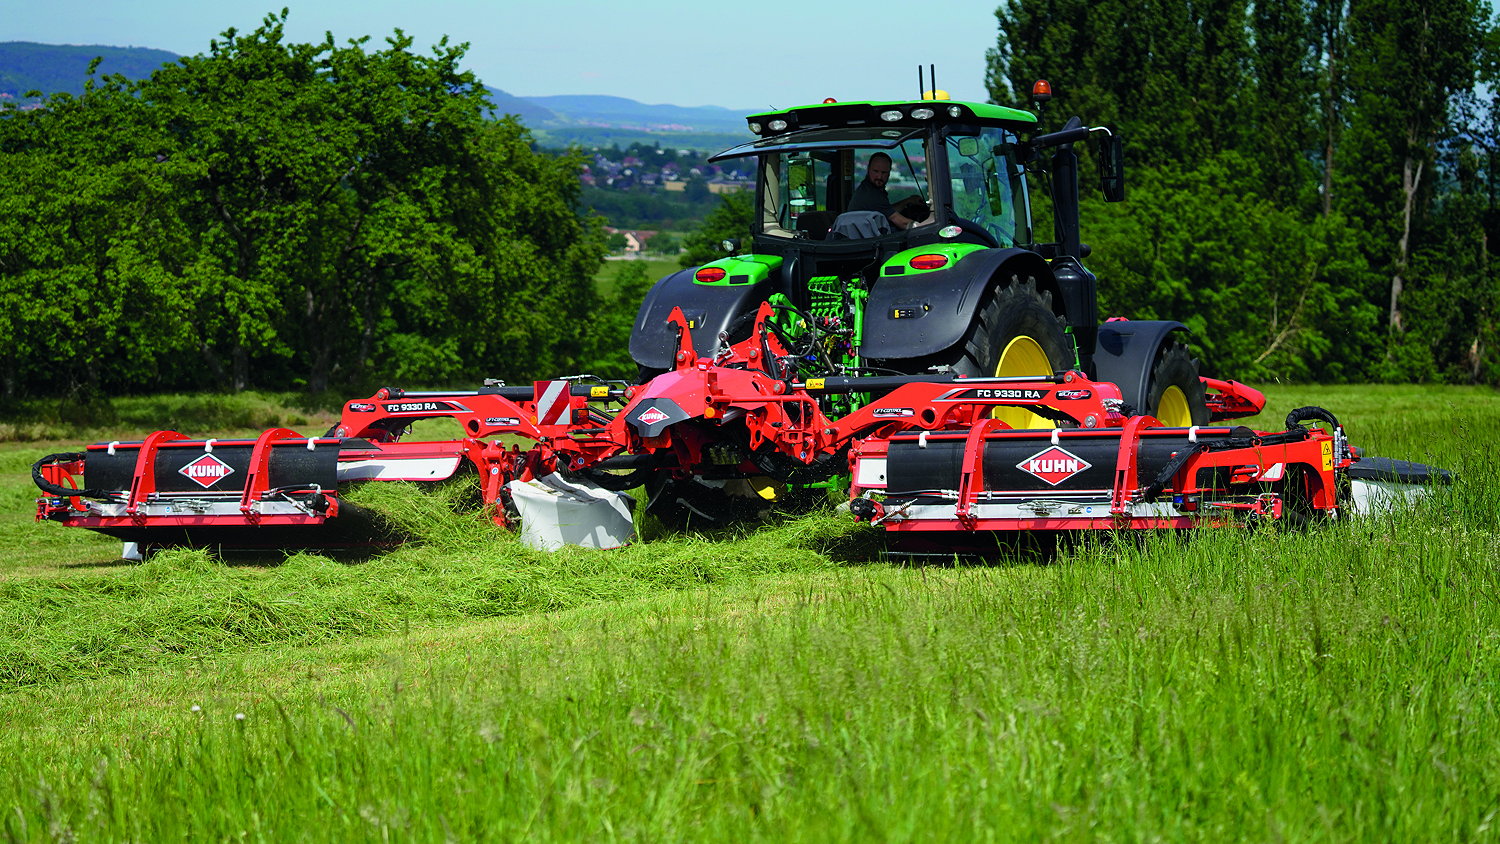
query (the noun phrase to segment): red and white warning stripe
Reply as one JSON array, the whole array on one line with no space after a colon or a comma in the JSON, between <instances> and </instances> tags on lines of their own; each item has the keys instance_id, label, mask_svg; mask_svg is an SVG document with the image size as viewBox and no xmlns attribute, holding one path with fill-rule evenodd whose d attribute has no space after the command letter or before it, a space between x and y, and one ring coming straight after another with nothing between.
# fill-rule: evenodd
<instances>
[{"instance_id":1,"label":"red and white warning stripe","mask_svg":"<svg viewBox=\"0 0 1500 844\"><path fill-rule=\"evenodd\" d=\"M535 403L538 425L562 424L570 406L570 397L569 382L560 380L534 382L536 399Z\"/></svg>"}]
</instances>

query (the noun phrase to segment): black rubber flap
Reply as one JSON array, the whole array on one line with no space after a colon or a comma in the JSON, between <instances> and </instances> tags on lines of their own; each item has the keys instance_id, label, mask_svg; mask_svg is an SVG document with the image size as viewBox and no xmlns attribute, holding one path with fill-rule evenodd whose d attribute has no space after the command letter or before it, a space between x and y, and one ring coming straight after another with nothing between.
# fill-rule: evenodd
<instances>
[{"instance_id":1,"label":"black rubber flap","mask_svg":"<svg viewBox=\"0 0 1500 844\"><path fill-rule=\"evenodd\" d=\"M1109 489L1112 484L1121 439L1117 436L1064 438L1058 446L1051 446L1047 439L987 440L983 446L984 489L990 491L1056 491ZM925 491L958 488L963 470L965 439L931 437L924 448L916 437L902 434L894 438L888 451L887 486L890 495L913 494ZM1138 457L1139 482L1149 481L1186 443L1185 439L1143 439Z\"/></svg>"},{"instance_id":2,"label":"black rubber flap","mask_svg":"<svg viewBox=\"0 0 1500 844\"><path fill-rule=\"evenodd\" d=\"M1412 484L1448 484L1453 482L1453 473L1448 470L1419 463L1380 457L1364 457L1350 467L1347 474L1351 479Z\"/></svg>"},{"instance_id":3,"label":"black rubber flap","mask_svg":"<svg viewBox=\"0 0 1500 844\"><path fill-rule=\"evenodd\" d=\"M192 493L234 493L244 489L254 443L248 442L216 444L212 452L205 451L203 442L175 443L164 445L156 454L154 477L157 492ZM274 488L286 486L336 488L338 447L327 445L308 450L303 440L273 445L269 464L268 486ZM85 458L85 481L90 488L129 490L139 449L138 445L118 447L114 456L102 451L90 451Z\"/></svg>"}]
</instances>

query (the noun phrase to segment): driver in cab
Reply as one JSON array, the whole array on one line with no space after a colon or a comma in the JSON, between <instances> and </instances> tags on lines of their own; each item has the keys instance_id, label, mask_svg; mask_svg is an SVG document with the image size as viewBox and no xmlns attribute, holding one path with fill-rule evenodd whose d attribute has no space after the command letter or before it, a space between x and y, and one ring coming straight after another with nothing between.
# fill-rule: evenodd
<instances>
[{"instance_id":1,"label":"driver in cab","mask_svg":"<svg viewBox=\"0 0 1500 844\"><path fill-rule=\"evenodd\" d=\"M886 187L892 171L892 159L886 153L876 152L868 159L865 179L857 186L851 198L847 211L875 211L886 217L896 229L905 230L929 217L932 211L919 195L912 195L893 205L889 199Z\"/></svg>"}]
</instances>

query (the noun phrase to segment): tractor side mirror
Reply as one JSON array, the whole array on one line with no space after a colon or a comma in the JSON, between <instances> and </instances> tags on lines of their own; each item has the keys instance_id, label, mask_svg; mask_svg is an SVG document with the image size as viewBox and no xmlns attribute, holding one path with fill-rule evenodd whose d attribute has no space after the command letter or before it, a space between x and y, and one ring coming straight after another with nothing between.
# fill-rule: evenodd
<instances>
[{"instance_id":1,"label":"tractor side mirror","mask_svg":"<svg viewBox=\"0 0 1500 844\"><path fill-rule=\"evenodd\" d=\"M1124 155L1122 138L1113 127L1107 127L1098 142L1095 152L1099 167L1100 188L1106 202L1119 202L1125 199Z\"/></svg>"},{"instance_id":2,"label":"tractor side mirror","mask_svg":"<svg viewBox=\"0 0 1500 844\"><path fill-rule=\"evenodd\" d=\"M961 156L971 158L976 158L979 154L980 149L978 137L961 137L958 142L958 151Z\"/></svg>"}]
</instances>

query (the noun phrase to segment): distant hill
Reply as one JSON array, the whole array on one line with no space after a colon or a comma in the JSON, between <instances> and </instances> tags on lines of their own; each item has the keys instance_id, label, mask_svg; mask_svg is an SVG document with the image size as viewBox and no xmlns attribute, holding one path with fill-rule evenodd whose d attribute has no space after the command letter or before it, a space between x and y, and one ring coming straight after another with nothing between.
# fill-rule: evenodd
<instances>
[{"instance_id":1,"label":"distant hill","mask_svg":"<svg viewBox=\"0 0 1500 844\"><path fill-rule=\"evenodd\" d=\"M497 88L488 88L496 114L517 114L543 144L559 146L576 145L587 148L644 141L685 148L718 149L750 139L742 112L712 105L689 107L664 104L644 104L624 97L585 95L519 97ZM97 72L141 79L180 56L168 51L134 47L51 45L26 42L0 42L0 97L23 99L28 91L82 93L88 65L95 57L103 57Z\"/></svg>"},{"instance_id":2,"label":"distant hill","mask_svg":"<svg viewBox=\"0 0 1500 844\"><path fill-rule=\"evenodd\" d=\"M178 54L158 49L134 47L51 45L28 42L0 42L0 94L21 100L29 91L40 91L45 94L64 92L80 94L83 90L89 64L95 57L103 57L97 72L101 75L118 73L130 78L144 78L163 65L177 60Z\"/></svg>"},{"instance_id":3,"label":"distant hill","mask_svg":"<svg viewBox=\"0 0 1500 844\"><path fill-rule=\"evenodd\" d=\"M513 114L518 116L525 125L532 127L551 122L557 122L558 118L553 112L531 99L516 97L498 88L487 87L496 114Z\"/></svg>"},{"instance_id":4,"label":"distant hill","mask_svg":"<svg viewBox=\"0 0 1500 844\"><path fill-rule=\"evenodd\" d=\"M743 134L747 131L743 112L712 105L692 107L661 104L648 105L623 97L590 95L557 95L524 98L552 111L566 125L597 125L602 127L680 132L687 131Z\"/></svg>"}]
</instances>

